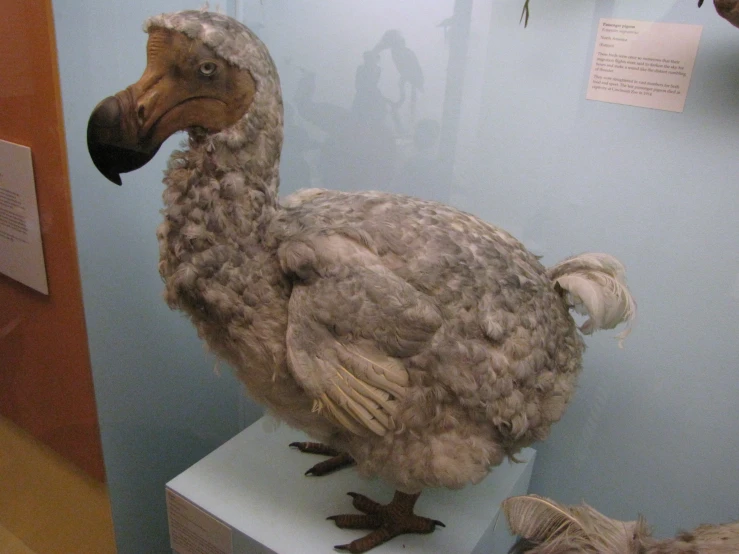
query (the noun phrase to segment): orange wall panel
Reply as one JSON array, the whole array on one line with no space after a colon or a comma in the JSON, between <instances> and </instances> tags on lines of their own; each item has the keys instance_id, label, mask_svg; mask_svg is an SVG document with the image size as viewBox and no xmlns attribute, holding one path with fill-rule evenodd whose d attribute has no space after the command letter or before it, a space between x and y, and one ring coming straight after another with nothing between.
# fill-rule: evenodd
<instances>
[{"instance_id":1,"label":"orange wall panel","mask_svg":"<svg viewBox=\"0 0 739 554\"><path fill-rule=\"evenodd\" d=\"M105 479L84 318L71 203L52 13L50 0L31 2L20 0L0 0L0 68L0 139L18 143L31 148L50 296L43 295L0 274L0 414L9 418L54 449L100 480Z\"/></svg>"}]
</instances>

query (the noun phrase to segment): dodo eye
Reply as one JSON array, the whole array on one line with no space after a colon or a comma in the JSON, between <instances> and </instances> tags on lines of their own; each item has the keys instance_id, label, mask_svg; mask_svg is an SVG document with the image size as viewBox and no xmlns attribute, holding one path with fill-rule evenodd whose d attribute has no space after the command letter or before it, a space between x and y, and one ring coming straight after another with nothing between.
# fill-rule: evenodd
<instances>
[{"instance_id":1,"label":"dodo eye","mask_svg":"<svg viewBox=\"0 0 739 554\"><path fill-rule=\"evenodd\" d=\"M217 71L218 67L216 63L211 61L207 61L200 64L199 69L200 74L204 76L209 77L213 75Z\"/></svg>"}]
</instances>

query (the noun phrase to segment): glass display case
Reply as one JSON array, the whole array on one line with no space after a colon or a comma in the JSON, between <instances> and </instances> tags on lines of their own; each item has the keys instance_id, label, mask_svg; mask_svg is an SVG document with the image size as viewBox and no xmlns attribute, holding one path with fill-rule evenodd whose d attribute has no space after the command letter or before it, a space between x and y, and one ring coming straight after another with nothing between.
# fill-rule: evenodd
<instances>
[{"instance_id":1,"label":"glass display case","mask_svg":"<svg viewBox=\"0 0 739 554\"><path fill-rule=\"evenodd\" d=\"M657 0L647 3L612 0L531 2L528 26L519 22L524 0L442 0L410 2L343 0L229 0L220 8L249 26L269 47L280 75L285 106L285 140L280 169L282 194L309 187L396 192L450 204L511 232L547 266L584 250L609 252L624 262L639 309L638 320L622 351L610 330L587 338L582 375L568 411L545 442L540 442L530 490L567 504L584 500L611 517L626 519L641 511L664 534L705 522L736 520L739 491L732 460L739 451L737 361L739 357L739 240L736 143L739 138L739 32L712 10L688 0ZM90 161L85 141L88 116L99 100L138 80L145 65L144 20L155 14L193 7L174 0L101 3L53 1L75 222L96 398L119 553L168 552L164 483L261 416L261 408L243 397L240 386L227 367L206 352L187 319L163 302L155 231L161 219L162 169L182 136L171 137L147 166L126 176L120 189L105 181ZM702 31L683 111L673 112L586 99L599 26L602 18L699 25Z\"/></svg>"}]
</instances>

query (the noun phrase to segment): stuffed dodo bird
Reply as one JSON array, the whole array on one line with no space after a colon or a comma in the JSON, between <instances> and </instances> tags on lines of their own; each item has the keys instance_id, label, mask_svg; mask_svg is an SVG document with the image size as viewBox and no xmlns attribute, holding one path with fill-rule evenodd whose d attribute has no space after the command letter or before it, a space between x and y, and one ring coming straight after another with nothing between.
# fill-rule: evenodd
<instances>
[{"instance_id":1,"label":"stuffed dodo bird","mask_svg":"<svg viewBox=\"0 0 739 554\"><path fill-rule=\"evenodd\" d=\"M581 365L583 341L569 308L588 311L589 318L579 330L587 333L633 319L635 304L625 285L623 265L606 254L582 254L547 269L519 242L503 230L445 205L382 192L346 193L312 188L278 200L279 163L283 134L283 113L278 74L266 48L248 28L227 16L201 11L186 11L152 17L144 25L148 33L147 66L139 81L97 105L88 122L88 149L98 170L119 185L121 173L143 167L167 137L180 129L188 132L187 147L172 154L165 173L164 220L157 232L166 302L187 314L210 349L233 367L253 398L281 420L306 432L318 442L295 444L302 450L323 452L334 457L308 471L317 474L353 462L362 476L379 476L397 489L388 506L351 492L358 514L331 517L339 527L372 529L369 534L337 549L361 553L402 533L431 533L440 522L413 514L413 506L424 487L458 488L482 480L493 467L533 442L544 439L570 399Z\"/></svg>"}]
</instances>

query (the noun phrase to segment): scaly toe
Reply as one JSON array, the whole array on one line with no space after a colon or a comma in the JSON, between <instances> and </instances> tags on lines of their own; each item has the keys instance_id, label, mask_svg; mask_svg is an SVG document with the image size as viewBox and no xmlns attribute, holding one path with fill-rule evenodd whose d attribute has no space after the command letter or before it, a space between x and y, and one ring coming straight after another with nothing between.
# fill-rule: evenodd
<instances>
[{"instance_id":1,"label":"scaly toe","mask_svg":"<svg viewBox=\"0 0 739 554\"><path fill-rule=\"evenodd\" d=\"M361 538L355 540L350 543L336 547L339 550L349 552L353 554L361 554L370 550L388 541L402 533L400 532L391 531L386 525L384 525Z\"/></svg>"},{"instance_id":2,"label":"scaly toe","mask_svg":"<svg viewBox=\"0 0 739 554\"><path fill-rule=\"evenodd\" d=\"M360 511L366 514L374 514L382 512L384 508L384 506L359 493L349 492L348 495L352 497L353 501L352 502L353 506Z\"/></svg>"},{"instance_id":3,"label":"scaly toe","mask_svg":"<svg viewBox=\"0 0 739 554\"><path fill-rule=\"evenodd\" d=\"M326 460L318 463L305 472L305 476L323 476L347 467L354 465L354 460L348 453L341 453Z\"/></svg>"},{"instance_id":4,"label":"scaly toe","mask_svg":"<svg viewBox=\"0 0 739 554\"><path fill-rule=\"evenodd\" d=\"M337 456L341 454L341 452L331 447L321 443L311 442L293 442L288 445L304 453L316 454L328 456Z\"/></svg>"},{"instance_id":5,"label":"scaly toe","mask_svg":"<svg viewBox=\"0 0 739 554\"><path fill-rule=\"evenodd\" d=\"M333 520L337 527L345 529L376 529L380 527L383 522L381 517L377 515L353 514L340 514L342 515L331 516L326 519L329 520Z\"/></svg>"}]
</instances>

